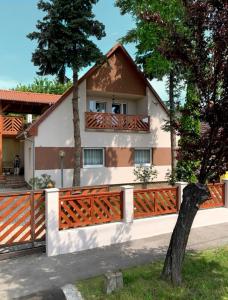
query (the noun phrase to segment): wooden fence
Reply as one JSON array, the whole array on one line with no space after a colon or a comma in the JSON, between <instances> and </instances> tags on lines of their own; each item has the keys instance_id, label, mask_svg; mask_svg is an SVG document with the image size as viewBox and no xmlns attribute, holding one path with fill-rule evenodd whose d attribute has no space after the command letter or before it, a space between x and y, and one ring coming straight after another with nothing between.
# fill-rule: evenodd
<instances>
[{"instance_id":1,"label":"wooden fence","mask_svg":"<svg viewBox=\"0 0 228 300\"><path fill-rule=\"evenodd\" d=\"M3 116L2 122L3 122L2 128L3 126L3 130L2 134L5 135L14 135L14 136L18 134L23 129L24 119L21 117L15 117Z\"/></svg>"},{"instance_id":2,"label":"wooden fence","mask_svg":"<svg viewBox=\"0 0 228 300\"><path fill-rule=\"evenodd\" d=\"M60 191L60 197L63 196L80 195L87 195L101 193L108 192L109 190L109 186L105 186L105 185L103 186L95 186L83 187L65 188L61 188Z\"/></svg>"},{"instance_id":3,"label":"wooden fence","mask_svg":"<svg viewBox=\"0 0 228 300\"><path fill-rule=\"evenodd\" d=\"M223 207L225 203L225 184L223 183L217 183L213 184L208 184L208 188L209 188L211 194L211 198L207 200L207 201L203 203L200 208L205 209L210 208Z\"/></svg>"},{"instance_id":4,"label":"wooden fence","mask_svg":"<svg viewBox=\"0 0 228 300\"><path fill-rule=\"evenodd\" d=\"M2 249L16 245L31 244L34 248L35 242L45 241L45 198L44 191L26 191L24 192L0 194L0 254L2 253ZM120 221L122 217L123 192L109 192L109 186L95 186L93 187L85 187L65 189L61 189L59 193L59 230ZM142 218L174 213L178 212L178 187L167 187L165 188L160 188L141 190L134 190L133 196L134 206L134 218ZM211 198L202 205L201 209L220 207L224 206L225 198L225 184L209 184L209 188L211 193Z\"/></svg>"},{"instance_id":5,"label":"wooden fence","mask_svg":"<svg viewBox=\"0 0 228 300\"><path fill-rule=\"evenodd\" d=\"M86 112L85 115L86 128L89 129L109 129L120 130L141 131L149 131L150 129L150 116L128 115L122 114L102 113L90 112Z\"/></svg>"},{"instance_id":6,"label":"wooden fence","mask_svg":"<svg viewBox=\"0 0 228 300\"><path fill-rule=\"evenodd\" d=\"M45 239L45 197L43 191L38 191L34 192L28 191L29 192L0 194L0 248L21 244L30 243L41 241Z\"/></svg>"},{"instance_id":7,"label":"wooden fence","mask_svg":"<svg viewBox=\"0 0 228 300\"><path fill-rule=\"evenodd\" d=\"M107 192L105 193L96 193L98 194L91 193L87 195L70 195L60 196L59 201L59 229L66 229L84 226L106 223L113 222L121 220L122 216L122 210L121 206L122 202L122 192Z\"/></svg>"},{"instance_id":8,"label":"wooden fence","mask_svg":"<svg viewBox=\"0 0 228 300\"><path fill-rule=\"evenodd\" d=\"M148 217L167 214L173 213L177 213L178 209L178 187L167 187L169 188L150 189L142 190L138 190L134 191L134 217L137 218Z\"/></svg>"}]
</instances>

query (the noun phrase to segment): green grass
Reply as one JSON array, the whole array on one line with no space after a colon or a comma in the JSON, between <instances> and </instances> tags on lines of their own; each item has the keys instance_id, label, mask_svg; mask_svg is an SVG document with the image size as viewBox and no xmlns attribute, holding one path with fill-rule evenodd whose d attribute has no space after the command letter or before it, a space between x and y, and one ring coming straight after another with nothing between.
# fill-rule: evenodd
<instances>
[{"instance_id":1,"label":"green grass","mask_svg":"<svg viewBox=\"0 0 228 300\"><path fill-rule=\"evenodd\" d=\"M101 300L105 299L110 300L175 300L179 299L188 300L228 300L228 247L207 251L200 253L188 253L185 259L183 274L183 284L177 288L173 288L172 285L163 281L159 278L162 268L163 262L152 263L147 265L128 269L123 271L124 285L123 289L110 295L106 295L104 292L104 286L105 280L103 276L98 277L78 282L76 285L86 300Z\"/></svg>"}]
</instances>

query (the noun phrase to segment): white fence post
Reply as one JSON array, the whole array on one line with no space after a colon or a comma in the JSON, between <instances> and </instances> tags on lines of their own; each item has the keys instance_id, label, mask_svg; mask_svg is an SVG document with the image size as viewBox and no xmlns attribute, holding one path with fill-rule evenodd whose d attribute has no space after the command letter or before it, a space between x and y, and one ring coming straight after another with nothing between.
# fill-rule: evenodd
<instances>
[{"instance_id":1,"label":"white fence post","mask_svg":"<svg viewBox=\"0 0 228 300\"><path fill-rule=\"evenodd\" d=\"M121 190L123 191L123 221L126 223L132 223L134 219L134 198L133 193L134 187L129 185L125 185L127 186L121 186Z\"/></svg>"},{"instance_id":2,"label":"white fence post","mask_svg":"<svg viewBox=\"0 0 228 300\"><path fill-rule=\"evenodd\" d=\"M223 180L225 187L224 186L225 193L224 198L225 196L225 206L224 204L225 208L228 208L228 178L227 178L223 179Z\"/></svg>"},{"instance_id":3,"label":"white fence post","mask_svg":"<svg viewBox=\"0 0 228 300\"><path fill-rule=\"evenodd\" d=\"M183 198L183 189L186 187L188 183L186 182L176 182L176 186L178 187L178 210L179 212L180 208Z\"/></svg>"},{"instance_id":4,"label":"white fence post","mask_svg":"<svg viewBox=\"0 0 228 300\"><path fill-rule=\"evenodd\" d=\"M45 189L45 208L46 230L46 250L47 256L51 256L59 254L58 253L58 242L59 220L59 189L55 188L51 188L53 189Z\"/></svg>"}]
</instances>

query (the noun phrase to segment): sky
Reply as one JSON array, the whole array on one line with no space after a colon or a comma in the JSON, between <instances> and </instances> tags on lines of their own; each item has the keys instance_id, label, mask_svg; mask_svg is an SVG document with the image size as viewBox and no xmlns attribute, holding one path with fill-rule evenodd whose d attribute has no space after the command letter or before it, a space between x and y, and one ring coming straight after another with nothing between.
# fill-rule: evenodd
<instances>
[{"instance_id":1,"label":"sky","mask_svg":"<svg viewBox=\"0 0 228 300\"><path fill-rule=\"evenodd\" d=\"M0 35L1 39L0 46L0 89L9 89L15 87L18 83L25 84L31 83L36 76L36 71L38 70L31 61L32 53L37 45L25 36L36 29L35 27L37 20L42 18L42 12L37 9L37 4L38 0L0 0ZM118 8L114 6L115 0L100 0L94 8L94 12L97 19L105 25L106 35L101 41L97 41L97 44L104 54L117 43L119 39L125 35L134 25L132 18L128 15L121 16ZM154 81L151 83L163 100L167 100L167 95L164 81ZM131 44L125 45L125 47L130 54L134 59L135 51L135 46ZM85 73L86 69L85 69L80 72L81 77Z\"/></svg>"}]
</instances>

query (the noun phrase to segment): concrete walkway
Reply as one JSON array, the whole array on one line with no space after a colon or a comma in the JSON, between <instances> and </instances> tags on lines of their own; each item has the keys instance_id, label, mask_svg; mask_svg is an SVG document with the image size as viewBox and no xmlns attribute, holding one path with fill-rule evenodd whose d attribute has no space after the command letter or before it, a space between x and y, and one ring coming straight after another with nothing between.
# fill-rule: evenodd
<instances>
[{"instance_id":1,"label":"concrete walkway","mask_svg":"<svg viewBox=\"0 0 228 300\"><path fill-rule=\"evenodd\" d=\"M37 291L48 290L56 287L60 287L68 283L75 283L76 280L90 277L105 273L108 270L113 270L148 263L164 256L170 239L170 234L166 234L154 237L97 249L89 250L72 254L63 255L49 258L44 254L37 254L4 261L0 262L0 299L2 300L15 298L32 294ZM192 229L187 249L200 250L226 245L228 245L228 222L222 224Z\"/></svg>"}]
</instances>

